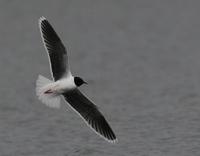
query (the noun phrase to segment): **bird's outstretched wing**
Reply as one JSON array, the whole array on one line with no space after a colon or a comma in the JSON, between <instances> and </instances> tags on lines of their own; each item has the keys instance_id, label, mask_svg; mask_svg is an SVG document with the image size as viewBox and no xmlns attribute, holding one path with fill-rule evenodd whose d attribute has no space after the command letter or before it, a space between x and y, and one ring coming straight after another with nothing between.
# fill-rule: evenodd
<instances>
[{"instance_id":1,"label":"bird's outstretched wing","mask_svg":"<svg viewBox=\"0 0 200 156\"><path fill-rule=\"evenodd\" d=\"M39 20L39 26L41 34L42 39L46 50L49 57L49 61L51 70L52 71L52 75L55 81L56 81L63 77L63 76L67 76L72 73L70 73L67 52L62 42L59 37L56 33L52 26L50 24L45 17L41 17Z\"/></svg>"},{"instance_id":2,"label":"bird's outstretched wing","mask_svg":"<svg viewBox=\"0 0 200 156\"><path fill-rule=\"evenodd\" d=\"M63 95L65 99L71 106L86 122L93 130L102 136L108 141L110 142L114 142L117 141L116 137L114 133L109 125L102 114L101 113L97 108L97 106L95 105L87 98L77 89L74 89L74 90L64 93Z\"/></svg>"}]
</instances>

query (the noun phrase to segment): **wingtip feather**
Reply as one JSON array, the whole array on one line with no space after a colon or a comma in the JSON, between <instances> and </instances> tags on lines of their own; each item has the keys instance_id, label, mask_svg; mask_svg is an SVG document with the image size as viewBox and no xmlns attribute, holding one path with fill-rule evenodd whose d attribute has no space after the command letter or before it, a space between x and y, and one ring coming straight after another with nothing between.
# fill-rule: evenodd
<instances>
[{"instance_id":1,"label":"wingtip feather","mask_svg":"<svg viewBox=\"0 0 200 156\"><path fill-rule=\"evenodd\" d=\"M39 24L43 21L47 19L43 16L42 16L38 19L39 23Z\"/></svg>"}]
</instances>

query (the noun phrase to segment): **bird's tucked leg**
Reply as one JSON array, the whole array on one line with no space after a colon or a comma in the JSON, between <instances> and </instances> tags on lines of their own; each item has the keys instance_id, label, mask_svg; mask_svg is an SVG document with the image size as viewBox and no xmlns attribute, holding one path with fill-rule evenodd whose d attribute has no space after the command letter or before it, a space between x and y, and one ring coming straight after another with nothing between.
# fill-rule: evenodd
<instances>
[{"instance_id":1,"label":"bird's tucked leg","mask_svg":"<svg viewBox=\"0 0 200 156\"><path fill-rule=\"evenodd\" d=\"M49 89L43 93L47 94L52 94L54 92L50 89Z\"/></svg>"}]
</instances>

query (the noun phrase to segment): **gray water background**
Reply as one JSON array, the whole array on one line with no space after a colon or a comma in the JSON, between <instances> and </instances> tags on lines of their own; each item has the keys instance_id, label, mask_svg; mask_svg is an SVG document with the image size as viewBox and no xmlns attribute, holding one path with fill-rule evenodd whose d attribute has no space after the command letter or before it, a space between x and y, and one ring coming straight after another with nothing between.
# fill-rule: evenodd
<instances>
[{"instance_id":1,"label":"gray water background","mask_svg":"<svg viewBox=\"0 0 200 156\"><path fill-rule=\"evenodd\" d=\"M200 156L200 1L186 0L135 0L131 1L125 0L100 1L94 0L62 0L31 1L23 0L19 1L7 0L0 0L0 7L0 125L0 156ZM61 109L51 109L42 104L35 95L35 82L39 73L50 78L48 59L40 37L37 19L43 15L50 21L62 39L68 49L71 67L73 74L80 76L89 81L89 85L81 87L81 90L97 104L111 125L119 140L117 144L109 144L89 129L76 113L71 110L63 100Z\"/></svg>"}]
</instances>

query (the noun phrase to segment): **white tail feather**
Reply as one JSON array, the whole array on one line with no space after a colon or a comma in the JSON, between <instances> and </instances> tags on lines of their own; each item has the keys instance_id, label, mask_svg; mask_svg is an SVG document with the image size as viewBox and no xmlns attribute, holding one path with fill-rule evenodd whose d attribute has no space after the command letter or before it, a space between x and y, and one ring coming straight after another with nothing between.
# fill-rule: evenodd
<instances>
[{"instance_id":1,"label":"white tail feather","mask_svg":"<svg viewBox=\"0 0 200 156\"><path fill-rule=\"evenodd\" d=\"M50 107L55 108L59 108L60 106L60 96L53 93L51 94L52 93L48 94L43 93L46 91L47 91L50 85L50 84L54 83L54 82L48 79L41 75L39 75L37 80L36 83L36 95L37 95L39 100L40 100L45 104Z\"/></svg>"}]
</instances>

